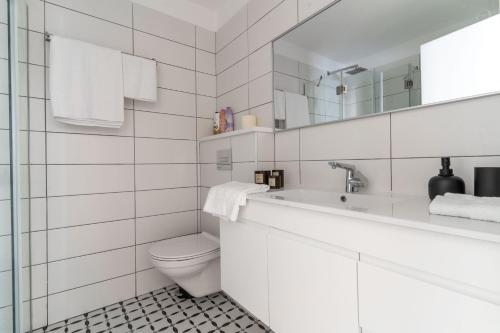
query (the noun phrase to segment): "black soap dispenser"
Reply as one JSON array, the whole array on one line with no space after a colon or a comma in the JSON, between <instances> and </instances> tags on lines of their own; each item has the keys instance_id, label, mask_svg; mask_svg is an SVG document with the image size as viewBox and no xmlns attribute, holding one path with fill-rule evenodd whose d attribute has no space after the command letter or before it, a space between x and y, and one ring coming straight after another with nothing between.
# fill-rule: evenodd
<instances>
[{"instance_id":1,"label":"black soap dispenser","mask_svg":"<svg viewBox=\"0 0 500 333\"><path fill-rule=\"evenodd\" d=\"M442 169L440 169L438 176L434 176L429 180L428 187L429 196L431 200L435 198L435 196L439 195L443 195L446 193L458 193L465 194L465 185L464 181L460 177L454 176L453 171L450 167L450 157L442 157L441 159Z\"/></svg>"}]
</instances>

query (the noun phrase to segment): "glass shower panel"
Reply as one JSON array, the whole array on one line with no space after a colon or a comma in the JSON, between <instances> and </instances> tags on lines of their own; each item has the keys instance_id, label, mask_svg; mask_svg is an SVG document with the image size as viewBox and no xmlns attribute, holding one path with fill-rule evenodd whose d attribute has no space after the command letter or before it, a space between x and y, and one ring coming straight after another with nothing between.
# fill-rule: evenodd
<instances>
[{"instance_id":1,"label":"glass shower panel","mask_svg":"<svg viewBox=\"0 0 500 333\"><path fill-rule=\"evenodd\" d=\"M343 98L343 117L346 119L357 117L374 113L374 75L373 71L367 70L357 72L352 70L342 71L343 86L338 87L338 93L341 93Z\"/></svg>"}]
</instances>

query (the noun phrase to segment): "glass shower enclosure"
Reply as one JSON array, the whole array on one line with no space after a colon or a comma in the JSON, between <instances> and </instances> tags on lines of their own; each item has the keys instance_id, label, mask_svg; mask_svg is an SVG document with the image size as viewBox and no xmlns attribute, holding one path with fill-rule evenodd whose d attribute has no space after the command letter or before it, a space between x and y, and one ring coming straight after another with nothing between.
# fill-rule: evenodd
<instances>
[{"instance_id":1,"label":"glass shower enclosure","mask_svg":"<svg viewBox=\"0 0 500 333\"><path fill-rule=\"evenodd\" d=\"M10 333L27 332L31 331L31 281L30 240L31 236L30 215L31 199L29 193L30 175L29 143L30 139L29 122L29 68L29 51L27 46L29 31L29 20L26 0L0 0L0 191L0 332Z\"/></svg>"}]
</instances>

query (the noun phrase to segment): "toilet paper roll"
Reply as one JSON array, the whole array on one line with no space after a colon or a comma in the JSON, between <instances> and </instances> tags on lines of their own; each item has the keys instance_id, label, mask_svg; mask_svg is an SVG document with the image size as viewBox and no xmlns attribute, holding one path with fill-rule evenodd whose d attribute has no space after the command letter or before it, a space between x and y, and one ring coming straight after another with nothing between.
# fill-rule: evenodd
<instances>
[{"instance_id":1,"label":"toilet paper roll","mask_svg":"<svg viewBox=\"0 0 500 333\"><path fill-rule=\"evenodd\" d=\"M243 129L256 127L257 125L257 117L254 115L243 115L241 121L241 126Z\"/></svg>"}]
</instances>

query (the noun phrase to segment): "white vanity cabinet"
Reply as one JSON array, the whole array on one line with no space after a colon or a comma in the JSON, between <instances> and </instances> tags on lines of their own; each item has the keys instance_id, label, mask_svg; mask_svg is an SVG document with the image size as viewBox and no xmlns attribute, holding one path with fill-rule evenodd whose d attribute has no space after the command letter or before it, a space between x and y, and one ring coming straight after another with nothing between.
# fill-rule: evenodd
<instances>
[{"instance_id":1,"label":"white vanity cabinet","mask_svg":"<svg viewBox=\"0 0 500 333\"><path fill-rule=\"evenodd\" d=\"M269 297L270 327L275 333L302 333L306 332L323 333L358 333L357 298L357 257L356 253L332 247L318 242L314 242L279 231L271 230L268 239Z\"/></svg>"},{"instance_id":2,"label":"white vanity cabinet","mask_svg":"<svg viewBox=\"0 0 500 333\"><path fill-rule=\"evenodd\" d=\"M267 228L254 223L232 222L221 220L220 227L221 253L221 285L223 290L263 322L269 326L268 296L267 245L267 236L268 232Z\"/></svg>"}]
</instances>

